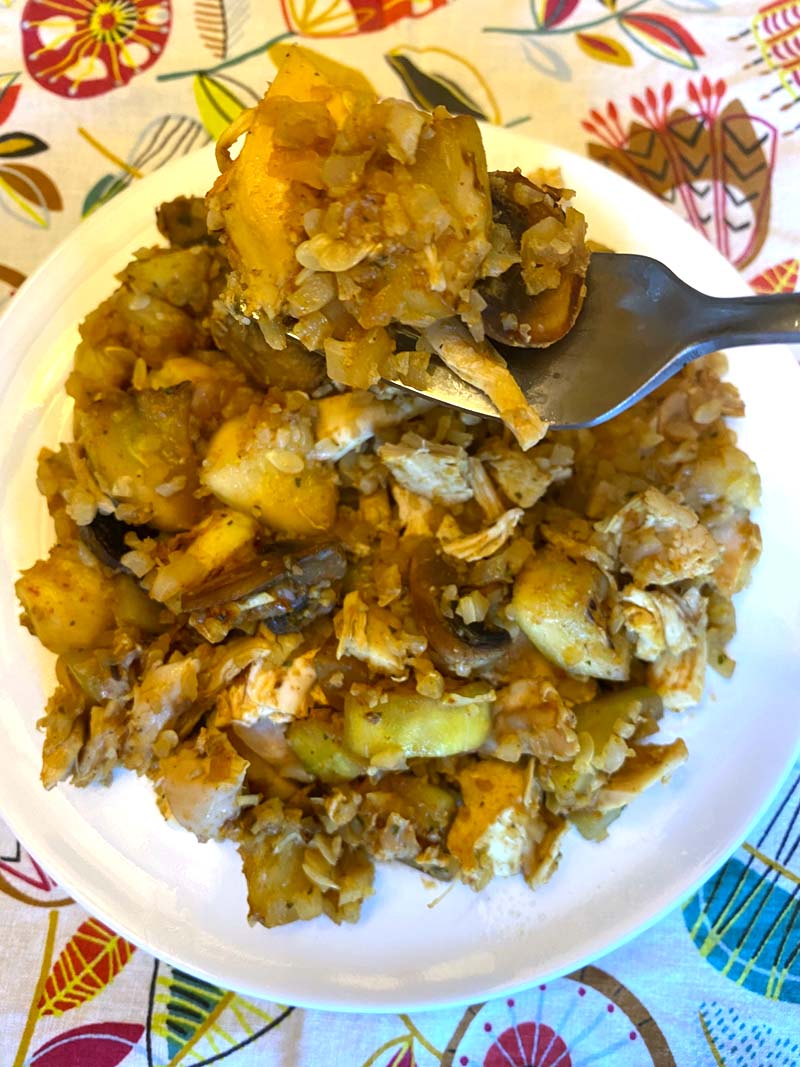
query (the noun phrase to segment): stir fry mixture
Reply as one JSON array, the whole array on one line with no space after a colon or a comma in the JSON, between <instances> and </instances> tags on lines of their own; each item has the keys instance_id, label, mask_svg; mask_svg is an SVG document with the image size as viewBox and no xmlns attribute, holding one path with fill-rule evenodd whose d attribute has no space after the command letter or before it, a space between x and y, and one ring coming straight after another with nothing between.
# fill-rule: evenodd
<instances>
[{"instance_id":1,"label":"stir fry mixture","mask_svg":"<svg viewBox=\"0 0 800 1067\"><path fill-rule=\"evenodd\" d=\"M701 700L707 664L726 676L734 669L725 647L736 629L732 596L747 582L761 543L749 511L758 503L759 476L725 420L744 410L720 355L699 360L627 413L596 429L547 434L522 397L509 395L503 362L485 338L541 344L568 330L579 308L587 259L583 223L562 190L512 173L488 174L473 120L376 99L359 74L293 48L264 100L221 145L222 173L206 201L184 198L160 206L157 224L169 245L141 250L119 276L119 288L84 320L67 391L74 402L74 440L40 454L37 480L55 524L57 544L16 582L23 622L56 657L57 684L43 719L43 784L109 785L118 767L151 778L163 813L200 838L235 842L247 882L251 921L273 926L324 915L354 922L373 887L374 861L400 860L435 878L483 889L494 877L521 874L533 889L552 875L571 828L597 842L637 794L668 777L688 756L684 743L654 740L664 709L680 712ZM389 382L422 380L433 357L485 386L501 417L491 420L445 408ZM246 126L247 138L233 163L226 148Z\"/></svg>"}]
</instances>

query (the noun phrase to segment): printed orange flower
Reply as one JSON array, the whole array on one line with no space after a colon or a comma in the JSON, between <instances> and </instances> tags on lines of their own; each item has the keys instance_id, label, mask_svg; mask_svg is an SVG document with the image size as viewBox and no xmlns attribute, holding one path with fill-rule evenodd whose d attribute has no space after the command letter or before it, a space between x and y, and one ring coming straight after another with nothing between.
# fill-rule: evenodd
<instances>
[{"instance_id":1,"label":"printed orange flower","mask_svg":"<svg viewBox=\"0 0 800 1067\"><path fill-rule=\"evenodd\" d=\"M150 67L162 52L169 33L171 22L170 0L28 0L22 15L22 44L27 70L42 87L61 96L80 98L96 96L127 84L134 75Z\"/></svg>"},{"instance_id":2,"label":"printed orange flower","mask_svg":"<svg viewBox=\"0 0 800 1067\"><path fill-rule=\"evenodd\" d=\"M286 24L290 31L305 37L321 37L348 36L380 30L404 18L418 18L444 6L449 0L280 0Z\"/></svg>"}]
</instances>

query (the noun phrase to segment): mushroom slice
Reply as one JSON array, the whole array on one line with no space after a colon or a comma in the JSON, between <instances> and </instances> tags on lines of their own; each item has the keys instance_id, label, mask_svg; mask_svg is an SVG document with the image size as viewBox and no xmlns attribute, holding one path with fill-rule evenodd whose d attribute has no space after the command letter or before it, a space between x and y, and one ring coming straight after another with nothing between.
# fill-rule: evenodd
<instances>
[{"instance_id":1,"label":"mushroom slice","mask_svg":"<svg viewBox=\"0 0 800 1067\"><path fill-rule=\"evenodd\" d=\"M575 322L586 292L584 281L590 256L585 244L585 223L582 215L562 202L563 190L536 185L519 172L496 171L490 175L494 224L507 229L514 245L520 249L521 262L514 264L498 277L485 279L477 288L487 305L482 315L486 334L494 340L515 347L546 347L563 337Z\"/></svg>"},{"instance_id":2,"label":"mushroom slice","mask_svg":"<svg viewBox=\"0 0 800 1067\"><path fill-rule=\"evenodd\" d=\"M208 616L230 628L255 620L263 620L273 633L280 634L297 631L317 617L333 610L336 600L332 587L343 578L346 570L346 560L342 546L336 541L276 542L256 557L204 584L202 588L183 597L182 609L192 613L194 625L204 625Z\"/></svg>"},{"instance_id":3,"label":"mushroom slice","mask_svg":"<svg viewBox=\"0 0 800 1067\"><path fill-rule=\"evenodd\" d=\"M505 630L478 623L466 624L457 617L446 618L441 609L441 593L444 586L456 584L456 570L438 553L435 541L424 538L417 547L411 561L409 573L409 585L415 618L428 639L431 653L436 663L459 677L466 677L476 670L484 668L498 660L510 643L510 636Z\"/></svg>"},{"instance_id":4,"label":"mushroom slice","mask_svg":"<svg viewBox=\"0 0 800 1067\"><path fill-rule=\"evenodd\" d=\"M134 533L141 538L158 537L158 531L147 525L130 525L118 519L112 514L103 514L98 512L90 524L79 527L79 537L100 562L114 570L130 573L129 569L121 562L121 558L130 550L124 539L128 533Z\"/></svg>"}]
</instances>

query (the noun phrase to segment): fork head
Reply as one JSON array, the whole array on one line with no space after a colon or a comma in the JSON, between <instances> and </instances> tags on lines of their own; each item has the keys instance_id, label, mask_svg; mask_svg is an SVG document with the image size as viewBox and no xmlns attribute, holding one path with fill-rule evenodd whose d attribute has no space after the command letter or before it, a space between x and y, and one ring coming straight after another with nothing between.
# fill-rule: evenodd
<instances>
[{"instance_id":1,"label":"fork head","mask_svg":"<svg viewBox=\"0 0 800 1067\"><path fill-rule=\"evenodd\" d=\"M544 420L557 429L596 425L618 414L670 377L695 352L691 344L702 298L661 263L644 256L609 253L593 253L587 276L587 295L575 325L562 340L544 349L522 349L495 344L525 395ZM483 393L462 381L439 362L431 364L431 383L424 393L441 402L486 415L497 415Z\"/></svg>"}]
</instances>

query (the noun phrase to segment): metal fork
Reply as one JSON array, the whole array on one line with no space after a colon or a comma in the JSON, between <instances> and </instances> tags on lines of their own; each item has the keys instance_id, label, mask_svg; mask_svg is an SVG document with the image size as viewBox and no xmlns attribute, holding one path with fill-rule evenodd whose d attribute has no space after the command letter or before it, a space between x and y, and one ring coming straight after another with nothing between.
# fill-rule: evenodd
<instances>
[{"instance_id":1,"label":"metal fork","mask_svg":"<svg viewBox=\"0 0 800 1067\"><path fill-rule=\"evenodd\" d=\"M589 427L608 420L637 402L692 360L718 349L767 343L800 342L800 294L716 298L701 293L687 285L663 264L646 256L610 253L593 253L587 277L587 296L575 325L562 340L545 349L524 349L495 344L525 395L543 419L555 428ZM455 376L445 365L435 360L431 364L431 386L419 391L438 401L484 415L497 415L484 394Z\"/></svg>"}]
</instances>

